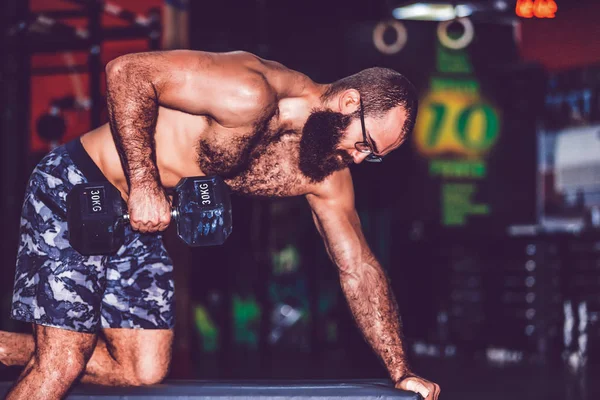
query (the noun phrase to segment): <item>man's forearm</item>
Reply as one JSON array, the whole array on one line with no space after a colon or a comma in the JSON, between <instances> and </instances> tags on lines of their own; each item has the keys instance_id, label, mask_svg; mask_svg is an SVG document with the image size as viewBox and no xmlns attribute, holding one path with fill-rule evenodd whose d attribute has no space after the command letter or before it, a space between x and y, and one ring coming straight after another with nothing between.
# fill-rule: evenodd
<instances>
[{"instance_id":1,"label":"man's forearm","mask_svg":"<svg viewBox=\"0 0 600 400\"><path fill-rule=\"evenodd\" d=\"M116 60L107 66L107 99L110 127L129 187L143 188L153 190L160 187L160 180L156 160L156 155L154 141L154 134L158 113L158 98L156 89L152 82L150 66L135 63L135 61L120 61Z\"/></svg>"},{"instance_id":2,"label":"man's forearm","mask_svg":"<svg viewBox=\"0 0 600 400\"><path fill-rule=\"evenodd\" d=\"M386 366L392 379L396 382L409 371L403 346L401 332L401 325L397 305L387 277L380 265L374 260L355 267L340 269L340 278L342 288L353 315L359 327L367 341Z\"/></svg>"}]
</instances>

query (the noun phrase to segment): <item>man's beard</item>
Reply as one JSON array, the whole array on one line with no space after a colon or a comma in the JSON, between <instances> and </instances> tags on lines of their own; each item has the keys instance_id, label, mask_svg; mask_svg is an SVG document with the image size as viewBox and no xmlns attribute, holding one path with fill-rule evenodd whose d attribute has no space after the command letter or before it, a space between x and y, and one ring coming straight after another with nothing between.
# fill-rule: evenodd
<instances>
[{"instance_id":1,"label":"man's beard","mask_svg":"<svg viewBox=\"0 0 600 400\"><path fill-rule=\"evenodd\" d=\"M353 158L345 151L337 148L349 124L351 123L353 116L331 111L312 111L304 126L299 149L299 167L301 172L313 182L317 183L322 181L334 172L345 168L353 162Z\"/></svg>"}]
</instances>

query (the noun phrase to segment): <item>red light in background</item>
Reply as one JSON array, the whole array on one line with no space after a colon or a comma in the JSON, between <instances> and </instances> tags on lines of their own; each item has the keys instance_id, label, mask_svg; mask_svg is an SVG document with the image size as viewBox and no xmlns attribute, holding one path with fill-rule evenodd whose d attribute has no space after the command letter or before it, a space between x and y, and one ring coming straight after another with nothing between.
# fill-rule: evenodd
<instances>
[{"instance_id":1,"label":"red light in background","mask_svg":"<svg viewBox=\"0 0 600 400\"><path fill-rule=\"evenodd\" d=\"M525 18L531 18L535 17L540 18L555 18L555 14L558 8L557 3L553 0L517 0L515 11L518 16Z\"/></svg>"}]
</instances>

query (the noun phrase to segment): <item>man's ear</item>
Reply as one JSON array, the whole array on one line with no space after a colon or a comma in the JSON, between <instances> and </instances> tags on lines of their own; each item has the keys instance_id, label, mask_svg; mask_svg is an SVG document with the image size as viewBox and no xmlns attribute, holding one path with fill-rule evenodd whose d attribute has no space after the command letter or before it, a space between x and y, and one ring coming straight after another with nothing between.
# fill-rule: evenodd
<instances>
[{"instance_id":1,"label":"man's ear","mask_svg":"<svg viewBox=\"0 0 600 400\"><path fill-rule=\"evenodd\" d=\"M359 110L360 104L360 93L355 89L348 89L343 91L340 95L339 100L339 104L340 112L344 114L351 114Z\"/></svg>"}]
</instances>

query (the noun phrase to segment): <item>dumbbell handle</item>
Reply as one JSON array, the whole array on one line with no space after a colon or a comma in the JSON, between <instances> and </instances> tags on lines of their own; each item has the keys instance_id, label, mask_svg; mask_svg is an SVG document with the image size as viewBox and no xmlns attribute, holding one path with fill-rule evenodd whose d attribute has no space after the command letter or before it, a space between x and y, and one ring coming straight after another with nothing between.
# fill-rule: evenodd
<instances>
[{"instance_id":1,"label":"dumbbell handle","mask_svg":"<svg viewBox=\"0 0 600 400\"><path fill-rule=\"evenodd\" d=\"M176 209L172 209L170 213L172 218L177 218L179 214L177 210ZM125 213L127 214L122 215L121 219L122 218L125 221L129 221L129 214Z\"/></svg>"}]
</instances>

